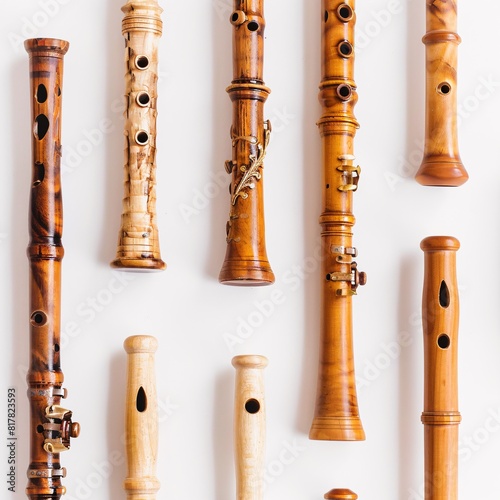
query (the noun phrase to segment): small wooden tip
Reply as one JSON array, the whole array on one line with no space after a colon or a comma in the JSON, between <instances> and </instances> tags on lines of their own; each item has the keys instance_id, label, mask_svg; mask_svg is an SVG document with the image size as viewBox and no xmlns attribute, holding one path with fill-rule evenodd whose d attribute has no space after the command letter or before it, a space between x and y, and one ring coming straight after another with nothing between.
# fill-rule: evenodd
<instances>
[{"instance_id":1,"label":"small wooden tip","mask_svg":"<svg viewBox=\"0 0 500 500\"><path fill-rule=\"evenodd\" d=\"M423 239L420 244L420 248L425 252L430 252L447 250L450 251L455 251L459 250L460 246L459 240L454 237L450 236L431 236Z\"/></svg>"},{"instance_id":2,"label":"small wooden tip","mask_svg":"<svg viewBox=\"0 0 500 500\"><path fill-rule=\"evenodd\" d=\"M118 269L122 271L139 272L153 272L162 271L166 269L166 264L160 259L144 259L118 258L110 263L111 267Z\"/></svg>"},{"instance_id":3,"label":"small wooden tip","mask_svg":"<svg viewBox=\"0 0 500 500\"><path fill-rule=\"evenodd\" d=\"M441 161L424 161L420 167L415 177L416 180L422 185L440 187L458 187L465 183L469 178L464 166L460 161L450 161L443 160Z\"/></svg>"},{"instance_id":4,"label":"small wooden tip","mask_svg":"<svg viewBox=\"0 0 500 500\"><path fill-rule=\"evenodd\" d=\"M358 499L358 495L348 489L333 489L324 495L324 499L333 500L356 500Z\"/></svg>"},{"instance_id":5,"label":"small wooden tip","mask_svg":"<svg viewBox=\"0 0 500 500\"><path fill-rule=\"evenodd\" d=\"M156 352L158 345L157 339L155 337L146 335L137 335L135 336L131 336L125 339L123 346L127 353L152 353Z\"/></svg>"},{"instance_id":6,"label":"small wooden tip","mask_svg":"<svg viewBox=\"0 0 500 500\"><path fill-rule=\"evenodd\" d=\"M314 440L343 441L364 441L366 438L359 416L353 416L349 417L315 417L312 424L309 435L309 439Z\"/></svg>"},{"instance_id":7,"label":"small wooden tip","mask_svg":"<svg viewBox=\"0 0 500 500\"><path fill-rule=\"evenodd\" d=\"M219 281L221 284L235 286L264 286L273 284L275 281L275 277L268 261L252 261L228 261L224 263L219 276Z\"/></svg>"},{"instance_id":8,"label":"small wooden tip","mask_svg":"<svg viewBox=\"0 0 500 500\"><path fill-rule=\"evenodd\" d=\"M37 52L53 52L58 55L63 56L68 51L69 47L69 42L64 40L52 38L33 38L25 40L24 45L25 48L28 53Z\"/></svg>"},{"instance_id":9,"label":"small wooden tip","mask_svg":"<svg viewBox=\"0 0 500 500\"><path fill-rule=\"evenodd\" d=\"M238 368L247 368L262 369L268 366L268 360L266 357L259 355L241 355L233 357L232 362L233 367Z\"/></svg>"}]
</instances>

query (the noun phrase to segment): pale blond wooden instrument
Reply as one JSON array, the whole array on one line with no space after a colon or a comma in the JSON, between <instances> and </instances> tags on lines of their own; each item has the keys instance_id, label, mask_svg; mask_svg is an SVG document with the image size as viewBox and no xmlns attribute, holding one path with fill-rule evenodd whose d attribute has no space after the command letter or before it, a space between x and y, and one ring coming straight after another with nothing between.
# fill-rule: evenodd
<instances>
[{"instance_id":1,"label":"pale blond wooden instrument","mask_svg":"<svg viewBox=\"0 0 500 500\"><path fill-rule=\"evenodd\" d=\"M461 39L457 32L457 0L426 0L426 24L427 32L423 39L426 49L426 97L424 157L415 179L423 185L432 186L460 186L468 180L468 175L460 157L458 145L457 120L457 69L458 49Z\"/></svg>"},{"instance_id":2,"label":"pale blond wooden instrument","mask_svg":"<svg viewBox=\"0 0 500 500\"><path fill-rule=\"evenodd\" d=\"M236 370L234 424L234 444L237 492L236 500L263 500L263 478L265 451L265 408L263 371L269 362L265 357L257 355L234 356L232 363Z\"/></svg>"},{"instance_id":3,"label":"pale blond wooden instrument","mask_svg":"<svg viewBox=\"0 0 500 500\"><path fill-rule=\"evenodd\" d=\"M459 301L456 274L456 253L460 246L457 239L447 236L437 236L424 239L421 244L425 259L422 311L424 342L424 409L421 420L424 425L425 471L425 500L456 500L458 493L458 431L461 418L458 408L457 359L458 341Z\"/></svg>"},{"instance_id":4,"label":"pale blond wooden instrument","mask_svg":"<svg viewBox=\"0 0 500 500\"><path fill-rule=\"evenodd\" d=\"M333 489L324 495L324 499L331 500L356 500L358 499L358 495L348 489Z\"/></svg>"},{"instance_id":5,"label":"pale blond wooden instrument","mask_svg":"<svg viewBox=\"0 0 500 500\"><path fill-rule=\"evenodd\" d=\"M165 269L166 264L161 260L156 211L156 130L157 104L158 56L158 44L162 33L161 8L156 0L129 0L122 10L125 15L122 24L122 32L126 42L125 55L126 81L125 138L124 194L122 215L116 257L111 266L122 270L157 271Z\"/></svg>"},{"instance_id":6,"label":"pale blond wooden instrument","mask_svg":"<svg viewBox=\"0 0 500 500\"><path fill-rule=\"evenodd\" d=\"M156 476L156 465L158 442L158 416L154 361L154 354L157 348L157 340L151 336L138 335L127 338L123 344L128 356L126 408L126 445L128 472L124 485L129 500L154 500L161 485Z\"/></svg>"},{"instance_id":7,"label":"pale blond wooden instrument","mask_svg":"<svg viewBox=\"0 0 500 500\"><path fill-rule=\"evenodd\" d=\"M322 0L322 76L319 98L324 110L318 124L322 142L323 178L322 183L323 211L320 217L322 247L321 270L321 290L322 296L320 356L315 413L309 435L310 439L323 440L364 440L365 436L359 413L355 380L353 345L352 300L357 291L358 285L364 285L366 281L365 272L359 272L356 261L357 249L353 245L353 229L355 222L353 211L353 198L357 189L361 169L355 164L354 149L354 138L359 125L354 114L354 108L358 98L354 75L355 1Z\"/></svg>"}]
</instances>

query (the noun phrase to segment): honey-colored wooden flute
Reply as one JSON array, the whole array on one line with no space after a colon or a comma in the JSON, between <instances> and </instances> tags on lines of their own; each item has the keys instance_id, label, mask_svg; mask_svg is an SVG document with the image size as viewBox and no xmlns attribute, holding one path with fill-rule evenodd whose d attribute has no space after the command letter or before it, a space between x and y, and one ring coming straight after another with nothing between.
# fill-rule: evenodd
<instances>
[{"instance_id":1,"label":"honey-colored wooden flute","mask_svg":"<svg viewBox=\"0 0 500 500\"><path fill-rule=\"evenodd\" d=\"M461 418L458 408L457 360L458 344L459 302L456 274L456 253L460 246L457 239L447 236L426 237L421 243L421 247L424 252L424 277L422 311L424 343L424 409L421 420L424 425L425 477L425 500L456 500L458 493L458 428Z\"/></svg>"},{"instance_id":2,"label":"honey-colored wooden flute","mask_svg":"<svg viewBox=\"0 0 500 500\"><path fill-rule=\"evenodd\" d=\"M426 16L427 32L423 39L426 49L426 97L424 157L415 179L423 185L432 186L460 186L468 180L468 175L461 161L458 146L457 119L457 67L458 49L461 39L457 32L457 0L426 0Z\"/></svg>"},{"instance_id":3,"label":"honey-colored wooden flute","mask_svg":"<svg viewBox=\"0 0 500 500\"><path fill-rule=\"evenodd\" d=\"M361 167L356 165L353 153L353 143L358 123L354 115L354 107L357 101L356 83L353 78L354 66L355 1L322 0L322 78L319 98L323 108L323 113L318 123L322 144L323 177L322 181L323 211L320 217L322 248L322 269L321 273L322 293L320 356L315 414L309 435L310 439L329 440L364 440L365 436L359 414L355 382L352 330L352 298L358 287L366 282L366 274L358 271L355 259L358 253L352 242L352 229L356 221L353 212L353 193L357 190Z\"/></svg>"},{"instance_id":4,"label":"honey-colored wooden flute","mask_svg":"<svg viewBox=\"0 0 500 500\"><path fill-rule=\"evenodd\" d=\"M29 55L30 70L32 124L32 178L30 198L29 242L28 255L30 262L30 363L27 377L30 408L30 462L27 473L28 479L26 494L32 500L59 500L66 490L61 481L66 476L66 469L60 465L60 453L69 449L71 439L79 435L80 425L72 420L72 412L61 406L61 399L67 397L67 391L63 387L64 378L61 367L60 330L61 288L61 263L64 253L62 242L62 230L63 222L60 165L61 159L61 134L63 82L63 58L69 47L69 43L63 40L44 38L26 40L25 47Z\"/></svg>"},{"instance_id":5,"label":"honey-colored wooden flute","mask_svg":"<svg viewBox=\"0 0 500 500\"><path fill-rule=\"evenodd\" d=\"M157 340L151 336L140 335L127 338L123 344L128 356L127 383L125 420L127 463L128 471L124 486L128 500L155 500L160 484L156 476L156 464L158 445L158 417L156 387L154 363L154 354L157 348Z\"/></svg>"},{"instance_id":6,"label":"honey-colored wooden flute","mask_svg":"<svg viewBox=\"0 0 500 500\"><path fill-rule=\"evenodd\" d=\"M226 225L226 239L227 243L225 259L219 275L219 281L226 285L256 286L273 284L275 278L267 257L265 238L263 179L264 160L271 133L270 120L264 121L264 105L270 92L263 79L264 38L265 22L263 11L263 0L234 0L234 10L230 17L230 21L233 27L233 80L227 91L233 104L233 121L230 132L232 143L232 159L226 162L226 171L231 175L230 192L230 210L229 219Z\"/></svg>"},{"instance_id":7,"label":"honey-colored wooden flute","mask_svg":"<svg viewBox=\"0 0 500 500\"><path fill-rule=\"evenodd\" d=\"M234 420L234 447L237 491L236 500L263 500L263 480L265 449L265 409L263 371L269 362L265 357L256 355L242 355L233 358L232 363L236 370Z\"/></svg>"},{"instance_id":8,"label":"honey-colored wooden flute","mask_svg":"<svg viewBox=\"0 0 500 500\"><path fill-rule=\"evenodd\" d=\"M162 33L161 8L156 0L129 0L122 10L125 14L122 24L122 32L126 41L125 56L126 108L124 113L125 121L125 150L123 210L121 220L116 257L111 266L123 270L148 271L164 270L167 265L161 260L156 209L156 128L157 106L158 56L158 44Z\"/></svg>"},{"instance_id":9,"label":"honey-colored wooden flute","mask_svg":"<svg viewBox=\"0 0 500 500\"><path fill-rule=\"evenodd\" d=\"M324 499L333 500L356 500L358 499L358 495L348 489L333 489L324 495Z\"/></svg>"}]
</instances>

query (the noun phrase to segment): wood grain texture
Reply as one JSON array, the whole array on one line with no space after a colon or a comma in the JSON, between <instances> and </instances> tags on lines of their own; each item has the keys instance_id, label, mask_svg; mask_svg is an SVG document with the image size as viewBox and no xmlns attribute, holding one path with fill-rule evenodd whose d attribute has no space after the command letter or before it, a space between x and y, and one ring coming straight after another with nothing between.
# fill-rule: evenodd
<instances>
[{"instance_id":1,"label":"wood grain texture","mask_svg":"<svg viewBox=\"0 0 500 500\"><path fill-rule=\"evenodd\" d=\"M125 15L122 25L122 31L126 41L125 58L126 107L124 115L125 119L125 152L123 209L116 258L110 265L123 270L156 271L165 269L166 264L161 260L156 210L156 138L158 62L158 45L162 32L161 9L156 0L130 0L122 9Z\"/></svg>"},{"instance_id":2,"label":"wood grain texture","mask_svg":"<svg viewBox=\"0 0 500 500\"><path fill-rule=\"evenodd\" d=\"M324 495L324 499L333 500L356 500L358 499L358 495L348 489L333 489Z\"/></svg>"},{"instance_id":3,"label":"wood grain texture","mask_svg":"<svg viewBox=\"0 0 500 500\"><path fill-rule=\"evenodd\" d=\"M458 428L461 418L458 408L458 395L457 364L458 342L459 302L456 274L456 253L460 246L459 242L455 238L446 236L436 236L424 239L421 243L421 247L424 252L424 277L422 311L424 343L424 410L421 417L424 428L425 472L425 500L456 500L458 496Z\"/></svg>"},{"instance_id":4,"label":"wood grain texture","mask_svg":"<svg viewBox=\"0 0 500 500\"><path fill-rule=\"evenodd\" d=\"M232 363L236 370L235 391L234 426L234 443L236 478L237 491L236 496L237 500L263 500L263 480L265 449L265 427L266 415L265 408L263 370L268 364L266 357L255 355L234 356Z\"/></svg>"},{"instance_id":5,"label":"wood grain texture","mask_svg":"<svg viewBox=\"0 0 500 500\"><path fill-rule=\"evenodd\" d=\"M357 88L354 79L354 45L355 1L322 0L322 78L319 98L323 108L323 113L318 124L322 140L323 184L323 212L320 217L322 245L322 298L320 356L315 414L309 435L310 439L329 440L363 440L365 436L360 419L356 393L352 333L352 297L356 292L358 284L364 284L367 276L358 272L355 260L357 253L352 241L352 230L355 223L353 212L353 194L357 188L360 170L354 163L353 144L356 131L359 125L354 115L354 107L357 101Z\"/></svg>"},{"instance_id":6,"label":"wood grain texture","mask_svg":"<svg viewBox=\"0 0 500 500\"><path fill-rule=\"evenodd\" d=\"M127 338L123 344L128 356L126 404L125 417L127 463L128 471L124 486L129 500L155 500L160 484L156 476L156 465L158 445L158 416L154 359L154 355L157 349L157 340L151 336L139 335Z\"/></svg>"},{"instance_id":7,"label":"wood grain texture","mask_svg":"<svg viewBox=\"0 0 500 500\"><path fill-rule=\"evenodd\" d=\"M461 41L457 32L457 5L455 0L426 0L427 34L422 38L426 48L426 97L424 157L415 179L423 185L432 186L460 186L468 180L468 175L461 161L458 146L457 119L457 69L458 47Z\"/></svg>"},{"instance_id":8,"label":"wood grain texture","mask_svg":"<svg viewBox=\"0 0 500 500\"><path fill-rule=\"evenodd\" d=\"M79 425L71 421L72 412L61 408L60 403L67 393L62 387L64 379L61 369L60 336L61 264L64 253L62 242L63 217L60 168L61 154L62 94L63 76L63 58L69 47L69 43L62 40L44 38L27 40L24 45L29 55L32 123L32 180L30 197L29 226L30 240L28 248L30 264L30 364L27 376L30 411L30 462L27 473L28 477L27 496L33 500L58 499L67 491L61 482L66 473L60 462L60 452L70 448L70 437L78 437Z\"/></svg>"},{"instance_id":9,"label":"wood grain texture","mask_svg":"<svg viewBox=\"0 0 500 500\"><path fill-rule=\"evenodd\" d=\"M264 105L270 92L263 79L263 60L265 21L263 11L263 0L234 0L234 10L230 17L233 28L233 80L227 91L233 104L233 122L230 135L232 142L232 160L226 161L226 171L231 175L230 192L231 201L229 219L226 225L226 237L227 245L225 259L218 279L222 284L244 286L256 286L272 284L275 279L267 257L265 238L263 176L264 160L271 131L270 121L264 121Z\"/></svg>"}]
</instances>

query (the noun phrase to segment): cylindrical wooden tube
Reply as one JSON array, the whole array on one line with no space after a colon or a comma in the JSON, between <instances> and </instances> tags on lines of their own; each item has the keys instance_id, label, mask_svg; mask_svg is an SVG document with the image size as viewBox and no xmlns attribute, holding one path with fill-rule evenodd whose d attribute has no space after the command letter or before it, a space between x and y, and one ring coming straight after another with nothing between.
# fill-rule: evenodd
<instances>
[{"instance_id":1,"label":"cylindrical wooden tube","mask_svg":"<svg viewBox=\"0 0 500 500\"><path fill-rule=\"evenodd\" d=\"M125 413L126 419L126 446L128 471L124 486L129 500L155 500L160 484L156 476L156 464L158 444L158 416L154 361L154 354L157 348L157 340L151 336L138 335L127 338L123 344L128 356L126 407Z\"/></svg>"},{"instance_id":2,"label":"cylindrical wooden tube","mask_svg":"<svg viewBox=\"0 0 500 500\"><path fill-rule=\"evenodd\" d=\"M421 243L425 258L422 312L424 341L424 410L422 414L425 440L425 500L456 500L458 483L458 424L462 421L458 408L457 359L458 340L459 302L456 274L456 253L460 246L459 242L455 238L446 236L437 236L424 239Z\"/></svg>"},{"instance_id":3,"label":"cylindrical wooden tube","mask_svg":"<svg viewBox=\"0 0 500 500\"><path fill-rule=\"evenodd\" d=\"M353 143L358 123L354 115L354 107L357 101L356 83L353 78L354 64L355 1L322 0L322 78L319 97L323 108L323 114L318 124L322 142L323 180L322 184L323 200L323 212L320 218L322 245L322 300L320 357L315 415L309 435L310 439L329 440L364 440L365 436L359 415L355 382L352 334L352 298L359 284L364 285L367 275L358 271L355 259L357 251L352 242L352 229L356 221L353 212L353 194L357 188L361 168L354 163Z\"/></svg>"},{"instance_id":4,"label":"cylindrical wooden tube","mask_svg":"<svg viewBox=\"0 0 500 500\"><path fill-rule=\"evenodd\" d=\"M358 495L348 489L333 489L324 495L324 499L333 500L356 500L358 499Z\"/></svg>"},{"instance_id":5,"label":"cylindrical wooden tube","mask_svg":"<svg viewBox=\"0 0 500 500\"><path fill-rule=\"evenodd\" d=\"M226 161L226 171L231 175L230 192L231 201L229 219L226 226L226 237L227 245L225 258L219 277L221 283L229 285L244 285L255 286L272 284L275 278L267 258L265 239L263 182L264 161L271 131L270 121L264 121L264 105L270 92L263 79L263 56L265 21L263 11L263 0L234 0L234 11L229 19L233 27L233 80L227 91L233 104L233 121L230 134L232 141L232 160Z\"/></svg>"},{"instance_id":6,"label":"cylindrical wooden tube","mask_svg":"<svg viewBox=\"0 0 500 500\"><path fill-rule=\"evenodd\" d=\"M434 186L460 186L468 180L468 175L460 159L458 144L457 123L457 62L458 46L461 40L457 32L457 0L426 0L427 14L427 32L423 39L426 49L426 97L424 157L415 179L423 185Z\"/></svg>"},{"instance_id":7,"label":"cylindrical wooden tube","mask_svg":"<svg viewBox=\"0 0 500 500\"><path fill-rule=\"evenodd\" d=\"M232 363L236 370L234 422L234 445L237 492L236 496L237 500L263 500L263 478L265 451L265 408L263 371L269 362L265 357L256 355L234 356Z\"/></svg>"},{"instance_id":8,"label":"cylindrical wooden tube","mask_svg":"<svg viewBox=\"0 0 500 500\"><path fill-rule=\"evenodd\" d=\"M161 260L156 210L156 128L157 106L158 54L159 40L162 34L161 8L156 0L129 0L122 10L125 15L122 24L122 33L126 40L125 57L126 107L124 115L125 119L125 152L123 209L116 256L111 266L123 270L148 271L164 270L167 265Z\"/></svg>"},{"instance_id":9,"label":"cylindrical wooden tube","mask_svg":"<svg viewBox=\"0 0 500 500\"><path fill-rule=\"evenodd\" d=\"M63 58L69 47L69 43L62 40L42 38L27 40L24 45L29 55L30 69L32 124L32 162L33 174L31 182L28 256L30 261L30 364L27 376L30 411L30 464L27 471L28 479L26 495L33 500L59 499L66 491L61 482L67 471L60 464L60 453L70 448L70 438L79 436L79 423L72 423L72 412L61 406L61 399L66 397L67 391L62 387L64 379L60 364L60 325L61 263L64 253L61 237L63 221L60 171L63 70Z\"/></svg>"}]
</instances>

